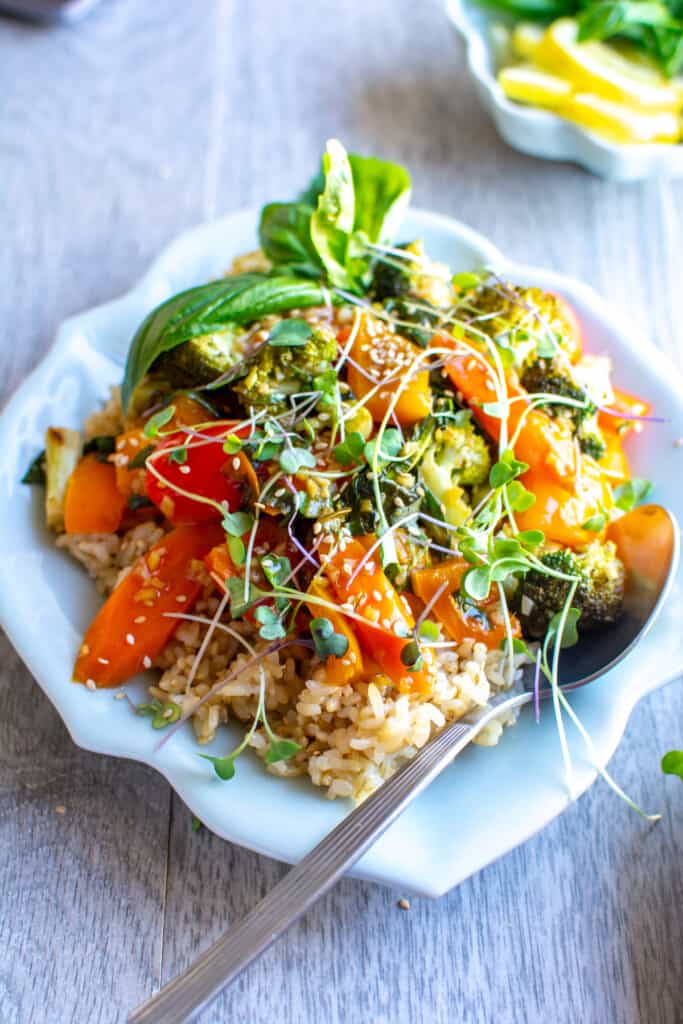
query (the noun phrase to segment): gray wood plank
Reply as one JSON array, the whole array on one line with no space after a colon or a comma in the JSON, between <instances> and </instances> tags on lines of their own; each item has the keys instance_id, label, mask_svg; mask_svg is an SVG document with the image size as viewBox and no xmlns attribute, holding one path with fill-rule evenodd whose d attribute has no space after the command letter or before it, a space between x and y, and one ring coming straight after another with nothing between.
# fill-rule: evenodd
<instances>
[{"instance_id":1,"label":"gray wood plank","mask_svg":"<svg viewBox=\"0 0 683 1024\"><path fill-rule=\"evenodd\" d=\"M412 169L416 203L455 215L485 233L514 258L549 265L588 281L649 329L658 345L680 360L683 325L679 256L683 233L683 183L610 186L573 167L538 162L507 149L481 111L439 5L397 0L244 4L231 0L191 5L175 0L149 6L123 0L103 6L75 30L45 31L1 23L0 221L6 228L0 252L0 372L7 391L40 356L61 317L128 288L166 240L194 221L297 191L315 167L324 138L335 133L356 149L400 159ZM205 1015L206 1024L240 1017L291 1024L326 1022L533 1024L550 1019L591 1024L676 1024L680 1020L683 793L677 779L663 780L657 765L664 750L681 744L680 683L650 696L635 712L611 768L643 805L666 815L656 828L646 827L600 783L545 831L438 902L413 900L410 912L397 908L398 892L347 879ZM0 673L5 709L0 722L1 938L0 1022L112 1020L180 968L258 900L286 869L191 828L189 814L162 781L141 767L87 755L73 747L56 716L5 644Z\"/></svg>"}]
</instances>

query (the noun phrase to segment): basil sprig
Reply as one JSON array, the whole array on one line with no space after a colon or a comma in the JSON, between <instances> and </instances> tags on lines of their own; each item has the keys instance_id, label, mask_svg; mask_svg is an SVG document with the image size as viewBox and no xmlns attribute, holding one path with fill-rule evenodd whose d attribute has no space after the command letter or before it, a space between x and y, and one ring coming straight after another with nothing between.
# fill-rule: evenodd
<instances>
[{"instance_id":1,"label":"basil sprig","mask_svg":"<svg viewBox=\"0 0 683 1024\"><path fill-rule=\"evenodd\" d=\"M283 275L271 276L255 273L244 273L185 290L167 300L150 312L135 334L128 353L122 388L122 402L125 410L135 389L162 353L169 351L192 338L223 331L230 324L247 324L269 314L321 304L325 301L323 290L314 282Z\"/></svg>"}]
</instances>

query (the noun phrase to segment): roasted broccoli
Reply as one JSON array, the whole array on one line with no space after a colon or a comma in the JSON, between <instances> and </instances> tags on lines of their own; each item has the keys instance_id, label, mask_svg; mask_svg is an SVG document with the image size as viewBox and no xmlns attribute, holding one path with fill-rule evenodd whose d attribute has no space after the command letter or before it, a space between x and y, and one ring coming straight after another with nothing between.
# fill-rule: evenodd
<instances>
[{"instance_id":1,"label":"roasted broccoli","mask_svg":"<svg viewBox=\"0 0 683 1024\"><path fill-rule=\"evenodd\" d=\"M472 292L467 293L462 302L462 315L471 318L478 329L514 352L516 364L520 366L542 355L550 354L555 348L572 351L575 344L575 327L568 317L564 305L556 296L537 288L525 288L502 282L485 283Z\"/></svg>"},{"instance_id":2,"label":"roasted broccoli","mask_svg":"<svg viewBox=\"0 0 683 1024\"><path fill-rule=\"evenodd\" d=\"M437 308L449 307L454 299L450 270L446 265L432 261L425 254L423 243L419 240L403 244L397 247L406 253L408 257L388 256L378 260L374 269L371 287L371 297L376 301L384 302L390 300L403 299L410 306L409 300Z\"/></svg>"},{"instance_id":3,"label":"roasted broccoli","mask_svg":"<svg viewBox=\"0 0 683 1024\"><path fill-rule=\"evenodd\" d=\"M568 398L584 404L580 407L550 402L543 407L553 416L565 416L572 421L576 430L590 416L594 415L596 409L584 390L572 380L567 369L558 365L558 360L544 359L537 359L525 369L521 377L521 384L529 394L551 394L563 398Z\"/></svg>"},{"instance_id":4,"label":"roasted broccoli","mask_svg":"<svg viewBox=\"0 0 683 1024\"><path fill-rule=\"evenodd\" d=\"M333 332L327 328L316 328L303 346L292 347L263 344L246 363L244 376L232 386L244 408L265 408L276 414L289 409L288 397L304 390L311 390L314 378L329 369L337 353L337 343Z\"/></svg>"},{"instance_id":5,"label":"roasted broccoli","mask_svg":"<svg viewBox=\"0 0 683 1024\"><path fill-rule=\"evenodd\" d=\"M192 338L161 356L155 363L154 370L175 388L199 387L213 382L228 370L241 356L241 351L236 341L242 332L241 328L233 326L226 331Z\"/></svg>"},{"instance_id":6,"label":"roasted broccoli","mask_svg":"<svg viewBox=\"0 0 683 1024\"><path fill-rule=\"evenodd\" d=\"M569 575L578 576L579 581L572 605L580 610L579 630L590 630L615 622L622 612L624 589L624 566L618 557L614 543L596 541L580 552L562 549L545 554L540 559L547 568ZM514 603L525 635L530 638L539 638L545 635L551 619L564 606L570 586L569 582L533 569L522 580L515 594Z\"/></svg>"},{"instance_id":7,"label":"roasted broccoli","mask_svg":"<svg viewBox=\"0 0 683 1024\"><path fill-rule=\"evenodd\" d=\"M443 505L445 519L453 525L461 525L471 511L464 488L479 485L487 479L491 463L490 454L486 441L473 425L470 419L466 419L462 424L448 423L444 426L437 426L419 468L420 479L435 498Z\"/></svg>"},{"instance_id":8,"label":"roasted broccoli","mask_svg":"<svg viewBox=\"0 0 683 1024\"><path fill-rule=\"evenodd\" d=\"M600 461L606 455L606 443L597 431L587 430L583 424L577 435L581 451L590 456L596 461Z\"/></svg>"}]
</instances>

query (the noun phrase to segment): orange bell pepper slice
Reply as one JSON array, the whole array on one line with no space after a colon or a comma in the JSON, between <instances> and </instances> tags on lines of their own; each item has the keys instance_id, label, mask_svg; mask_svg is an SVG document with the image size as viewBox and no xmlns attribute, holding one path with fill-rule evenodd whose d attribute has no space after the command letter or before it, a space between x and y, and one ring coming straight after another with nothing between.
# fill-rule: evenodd
<instances>
[{"instance_id":1,"label":"orange bell pepper slice","mask_svg":"<svg viewBox=\"0 0 683 1024\"><path fill-rule=\"evenodd\" d=\"M459 591L463 576L471 566L464 559L457 558L447 560L428 568L414 570L411 575L413 590L426 605L446 582L446 588L433 605L433 612L452 640L459 642L469 639L484 643L489 649L499 649L506 636L505 623L493 623L487 614L487 607L495 605L498 599L497 591L493 588L490 595L485 601L476 603L475 608L480 609L482 615L474 614L461 604L454 595ZM510 614L512 637L521 636L521 628L515 616Z\"/></svg>"},{"instance_id":2,"label":"orange bell pepper slice","mask_svg":"<svg viewBox=\"0 0 683 1024\"><path fill-rule=\"evenodd\" d=\"M630 416L641 417L649 415L651 411L651 405L646 401L625 391L614 389L614 399L609 408L618 413L625 413ZM603 430L614 432L621 436L630 432L641 433L645 425L637 419L621 419L617 416L611 415L600 409L598 413L598 423Z\"/></svg>"},{"instance_id":3,"label":"orange bell pepper slice","mask_svg":"<svg viewBox=\"0 0 683 1024\"><path fill-rule=\"evenodd\" d=\"M599 461L599 466L614 488L629 479L631 474L627 457L623 448L620 435L612 431L603 429L603 437L606 447L606 453Z\"/></svg>"},{"instance_id":4,"label":"orange bell pepper slice","mask_svg":"<svg viewBox=\"0 0 683 1024\"><path fill-rule=\"evenodd\" d=\"M152 660L161 652L180 623L179 619L167 617L166 612L181 613L191 609L203 588L193 567L219 539L222 534L221 528L214 524L179 527L167 534L142 557L136 563L107 599L88 629L74 667L73 679L81 683L92 681L98 687L113 687L125 681L151 665Z\"/></svg>"},{"instance_id":5,"label":"orange bell pepper slice","mask_svg":"<svg viewBox=\"0 0 683 1024\"><path fill-rule=\"evenodd\" d=\"M332 623L335 632L345 637L348 642L348 648L343 657L330 656L326 659L325 666L326 681L331 685L340 686L346 685L355 681L363 676L363 658L356 635L348 619L340 611L335 611L311 601L306 603L312 617L325 617ZM307 592L311 597L321 599L333 604L335 603L335 597L328 582L321 577L313 577Z\"/></svg>"},{"instance_id":6,"label":"orange bell pepper slice","mask_svg":"<svg viewBox=\"0 0 683 1024\"><path fill-rule=\"evenodd\" d=\"M134 428L119 435L116 439L114 462L117 488L126 500L134 494L145 494L145 466L131 467L131 463L141 452L154 444L144 434L143 430L139 428Z\"/></svg>"},{"instance_id":7,"label":"orange bell pepper slice","mask_svg":"<svg viewBox=\"0 0 683 1024\"><path fill-rule=\"evenodd\" d=\"M353 619L353 627L363 650L398 687L403 692L431 693L434 670L434 659L432 651L424 646L421 650L423 660L422 667L411 672L401 659L401 652L411 640L410 633L414 625L414 618L379 565L379 552L367 559L355 577L351 579L360 562L366 557L366 549L358 539L351 539L328 555L320 548L324 572L339 602L351 602L357 615L365 619L368 623Z\"/></svg>"},{"instance_id":8,"label":"orange bell pepper slice","mask_svg":"<svg viewBox=\"0 0 683 1024\"><path fill-rule=\"evenodd\" d=\"M117 488L115 467L110 463L101 461L97 454L91 453L80 459L69 480L66 493L64 514L65 530L67 534L94 533L113 533L119 528L126 506L126 501Z\"/></svg>"},{"instance_id":9,"label":"orange bell pepper slice","mask_svg":"<svg viewBox=\"0 0 683 1024\"><path fill-rule=\"evenodd\" d=\"M585 457L581 460L580 485L573 489L558 483L537 469L530 469L520 478L525 487L535 494L536 502L527 511L516 514L516 522L520 530L540 530L544 532L546 539L570 547L576 547L587 544L596 539L604 539L605 530L591 531L582 528L585 523L609 510L614 503L610 482L595 461Z\"/></svg>"},{"instance_id":10,"label":"orange bell pepper slice","mask_svg":"<svg viewBox=\"0 0 683 1024\"><path fill-rule=\"evenodd\" d=\"M421 350L409 340L392 332L383 322L367 313L361 313L359 326L350 353L351 358L361 369L348 362L347 367L347 382L356 398L360 401L373 390L384 378L390 381L384 386L379 388L364 404L376 422L382 422L401 381L396 379L404 373ZM395 417L402 426L409 426L424 419L431 412L431 393L428 370L419 370L406 382L394 408ZM341 345L349 335L347 331L339 335Z\"/></svg>"},{"instance_id":11,"label":"orange bell pepper slice","mask_svg":"<svg viewBox=\"0 0 683 1024\"><path fill-rule=\"evenodd\" d=\"M514 449L515 457L533 467L544 466L558 481L571 479L576 471L576 454L571 425L563 419L555 419L539 408L535 408L526 414ZM467 351L456 352L444 369L454 386L471 408L474 416L485 431L496 440L500 439L502 419L486 413L481 406L498 400L490 363L486 357L477 358ZM512 437L530 403L529 396L509 374L506 381L508 398L516 400L510 403L507 421L508 437ZM452 337L435 336L434 345L457 348L457 343Z\"/></svg>"}]
</instances>

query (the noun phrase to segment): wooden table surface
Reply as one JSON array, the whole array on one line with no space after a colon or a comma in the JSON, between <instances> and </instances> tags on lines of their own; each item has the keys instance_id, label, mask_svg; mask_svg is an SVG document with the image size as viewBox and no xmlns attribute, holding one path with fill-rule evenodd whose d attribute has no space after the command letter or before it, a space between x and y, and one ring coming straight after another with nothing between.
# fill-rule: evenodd
<instances>
[{"instance_id":1,"label":"wooden table surface","mask_svg":"<svg viewBox=\"0 0 683 1024\"><path fill-rule=\"evenodd\" d=\"M683 184L609 185L574 167L534 161L505 147L480 109L439 3L387 0L370 2L187 0L109 0L78 26L56 30L0 21L0 387L7 396L44 352L62 318L128 290L162 246L190 224L272 198L288 198L308 179L327 136L338 135L351 148L400 160L413 171L415 203L455 216L482 231L515 259L552 266L589 282L649 329L657 343L680 362L683 333ZM542 833L437 902L413 899L408 913L397 906L400 892L348 879L336 888L201 1019L207 1024L240 1019L271 1024L452 1024L535 1024L676 1024L682 1017L683 787L658 771L662 752L683 744L680 686L674 683L637 707L612 766L615 776L644 805L665 815L657 827L647 827L600 783ZM191 829L190 814L160 777L145 767L84 753L75 747L50 704L2 637L0 743L0 1023L122 1022L126 1011L172 976L281 878L283 866Z\"/></svg>"}]
</instances>

